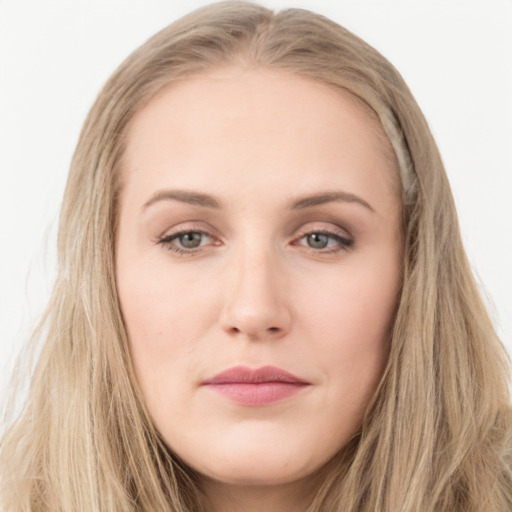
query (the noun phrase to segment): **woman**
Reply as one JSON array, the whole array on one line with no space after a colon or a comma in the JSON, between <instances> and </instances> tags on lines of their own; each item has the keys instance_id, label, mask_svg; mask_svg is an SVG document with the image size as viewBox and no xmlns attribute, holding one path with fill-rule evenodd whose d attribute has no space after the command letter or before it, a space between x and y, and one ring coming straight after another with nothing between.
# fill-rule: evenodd
<instances>
[{"instance_id":1,"label":"woman","mask_svg":"<svg viewBox=\"0 0 512 512\"><path fill-rule=\"evenodd\" d=\"M2 497L5 510L192 511L202 510L357 511L506 511L512 507L511 427L506 358L480 300L460 240L453 202L439 154L420 110L396 70L372 48L331 21L303 10L275 13L251 4L226 2L201 9L163 30L130 56L110 78L88 116L73 160L61 216L59 238L60 272L43 325L45 342L34 373L27 405L2 442Z\"/></svg>"}]
</instances>

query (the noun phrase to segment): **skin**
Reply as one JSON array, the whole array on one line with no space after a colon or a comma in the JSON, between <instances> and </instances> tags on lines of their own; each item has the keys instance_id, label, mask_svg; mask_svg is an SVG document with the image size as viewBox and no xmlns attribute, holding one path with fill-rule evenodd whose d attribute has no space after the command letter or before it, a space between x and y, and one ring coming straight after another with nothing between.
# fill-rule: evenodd
<instances>
[{"instance_id":1,"label":"skin","mask_svg":"<svg viewBox=\"0 0 512 512\"><path fill-rule=\"evenodd\" d=\"M277 71L229 67L218 69L169 85L137 113L128 129L116 255L117 285L138 381L151 417L169 447L201 475L213 510L276 511L304 511L314 489L313 478L358 430L367 405L379 383L387 358L390 333L400 287L401 257L401 215L396 166L389 145L375 116L354 96L301 77ZM310 383L296 394L268 406L242 406L202 385L204 380L238 364L254 368L274 364ZM170 189L214 196L219 206L192 204L169 196ZM291 208L303 197L343 191L337 199ZM187 239L175 233L187 231L198 247L184 249Z\"/></svg>"}]
</instances>

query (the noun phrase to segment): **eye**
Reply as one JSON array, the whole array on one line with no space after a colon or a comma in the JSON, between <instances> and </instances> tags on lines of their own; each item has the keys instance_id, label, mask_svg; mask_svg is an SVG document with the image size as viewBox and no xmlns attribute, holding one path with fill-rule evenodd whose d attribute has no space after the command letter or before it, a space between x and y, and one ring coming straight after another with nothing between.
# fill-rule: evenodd
<instances>
[{"instance_id":1,"label":"eye","mask_svg":"<svg viewBox=\"0 0 512 512\"><path fill-rule=\"evenodd\" d=\"M189 233L182 234L177 236L176 239L184 248L189 249L193 249L199 247L204 237L204 234L199 232L187 232Z\"/></svg>"},{"instance_id":2,"label":"eye","mask_svg":"<svg viewBox=\"0 0 512 512\"><path fill-rule=\"evenodd\" d=\"M300 245L306 246L307 248L315 250L315 252L332 253L347 250L353 245L353 240L347 236L342 235L336 232L320 230L322 231L315 231L309 232L300 237L298 243Z\"/></svg>"},{"instance_id":3,"label":"eye","mask_svg":"<svg viewBox=\"0 0 512 512\"><path fill-rule=\"evenodd\" d=\"M317 249L323 249L327 247L330 241L332 241L332 237L329 237L329 235L322 233L312 233L305 236L306 240L309 247Z\"/></svg>"},{"instance_id":4,"label":"eye","mask_svg":"<svg viewBox=\"0 0 512 512\"><path fill-rule=\"evenodd\" d=\"M179 254L190 254L195 252L202 247L207 245L211 245L216 243L215 239L208 232L197 230L189 230L165 235L158 240L158 243L170 250Z\"/></svg>"}]
</instances>

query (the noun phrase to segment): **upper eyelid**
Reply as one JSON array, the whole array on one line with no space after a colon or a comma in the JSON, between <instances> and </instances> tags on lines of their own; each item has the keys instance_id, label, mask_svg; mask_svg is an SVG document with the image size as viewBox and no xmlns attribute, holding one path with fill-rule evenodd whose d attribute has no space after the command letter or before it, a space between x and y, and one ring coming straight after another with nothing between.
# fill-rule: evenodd
<instances>
[{"instance_id":1,"label":"upper eyelid","mask_svg":"<svg viewBox=\"0 0 512 512\"><path fill-rule=\"evenodd\" d=\"M348 238L352 238L352 235L350 231L344 227L339 226L331 222L319 221L313 221L311 222L305 223L298 228L293 230L294 232L293 237L303 236L309 233L321 232L323 233L336 235ZM167 229L157 236L157 239L167 238L190 232L196 232L204 234L217 239L223 239L222 235L217 230L210 226L198 225L202 221L189 221L183 226L178 225ZM324 224L322 226L318 224Z\"/></svg>"},{"instance_id":2,"label":"upper eyelid","mask_svg":"<svg viewBox=\"0 0 512 512\"><path fill-rule=\"evenodd\" d=\"M353 237L350 231L344 228L338 226L334 227L330 222L331 227L319 227L321 226L313 227L304 227L299 229L300 236L306 235L310 233L319 233L330 234L344 238L348 238L352 239Z\"/></svg>"},{"instance_id":3,"label":"upper eyelid","mask_svg":"<svg viewBox=\"0 0 512 512\"><path fill-rule=\"evenodd\" d=\"M214 237L218 238L220 237L216 230L210 227L204 227L204 225L199 225L197 221L192 221L179 224L170 228L166 228L157 238L159 239L176 236L179 236L180 234L192 232L198 232Z\"/></svg>"}]
</instances>

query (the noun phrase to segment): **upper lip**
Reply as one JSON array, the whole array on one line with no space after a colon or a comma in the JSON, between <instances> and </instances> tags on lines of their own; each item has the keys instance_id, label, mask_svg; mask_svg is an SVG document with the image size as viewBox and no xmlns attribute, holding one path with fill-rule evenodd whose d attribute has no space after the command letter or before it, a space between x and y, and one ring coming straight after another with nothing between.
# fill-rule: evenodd
<instances>
[{"instance_id":1,"label":"upper lip","mask_svg":"<svg viewBox=\"0 0 512 512\"><path fill-rule=\"evenodd\" d=\"M273 366L265 366L254 369L244 366L236 366L221 372L213 377L203 381L203 385L214 384L243 383L260 383L277 382L301 384L308 384L310 383L280 368Z\"/></svg>"}]
</instances>

